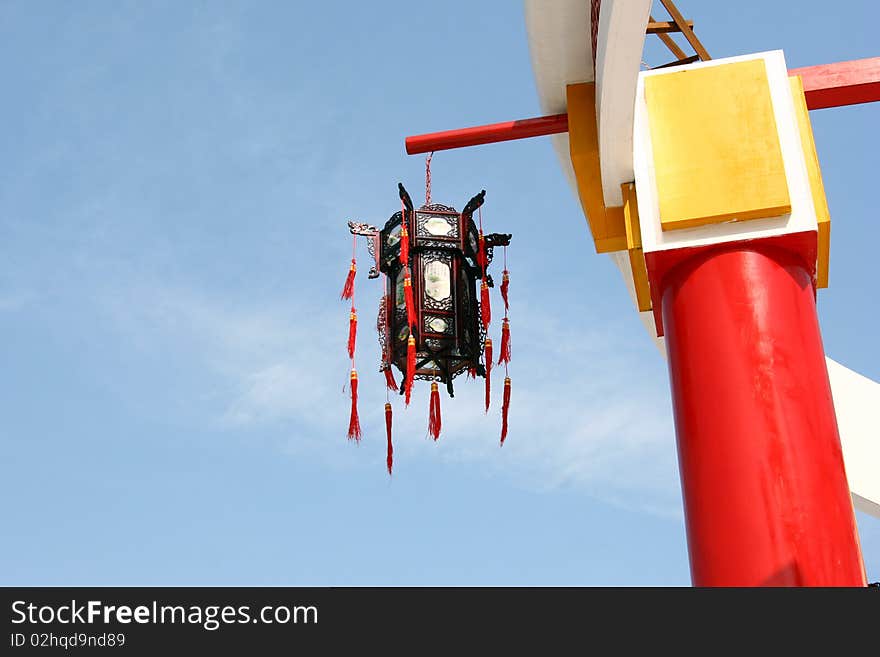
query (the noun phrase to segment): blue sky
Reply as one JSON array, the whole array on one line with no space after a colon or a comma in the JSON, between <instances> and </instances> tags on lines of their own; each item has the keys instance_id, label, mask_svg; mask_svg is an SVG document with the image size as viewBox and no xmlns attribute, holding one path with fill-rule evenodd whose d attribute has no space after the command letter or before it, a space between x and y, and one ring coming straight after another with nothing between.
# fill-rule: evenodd
<instances>
[{"instance_id":1,"label":"blue sky","mask_svg":"<svg viewBox=\"0 0 880 657\"><path fill-rule=\"evenodd\" d=\"M380 285L359 275L362 444L347 443L346 307L337 300L352 246L344 222L352 217L380 225L397 207L396 183L403 180L417 201L423 194L424 159L403 154L404 135L538 115L520 2L447 3L4 2L0 7L0 125L0 410L1 583L38 585L689 584L689 578L665 364L644 333L612 262L592 253L584 220L546 138L436 154L433 166L433 200L460 206L479 189L487 189L486 228L515 234L510 252L513 398L509 439L502 450L497 445L501 380L496 378L495 412L482 415L480 383L462 384L454 401L443 396L444 432L437 445L426 438L427 390L418 388L409 411L395 406L395 475L384 474L383 389L371 323ZM872 261L880 230L873 201L880 148L877 105L811 113L833 219L831 287L819 294L820 314L828 355L876 380L880 379L880 347L868 341L879 321ZM783 48L790 67L876 56L874 2L806 3L700 3L679 1L714 57ZM880 520L857 515L869 578L880 579ZM651 45L644 56L649 65L664 63L669 57Z\"/></svg>"}]
</instances>

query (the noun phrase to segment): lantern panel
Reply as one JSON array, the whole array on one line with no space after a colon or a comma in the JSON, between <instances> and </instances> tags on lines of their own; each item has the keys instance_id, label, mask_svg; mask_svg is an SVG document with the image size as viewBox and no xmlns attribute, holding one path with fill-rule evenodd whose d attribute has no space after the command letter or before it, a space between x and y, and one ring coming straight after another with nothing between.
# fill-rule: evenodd
<instances>
[{"instance_id":1,"label":"lantern panel","mask_svg":"<svg viewBox=\"0 0 880 657\"><path fill-rule=\"evenodd\" d=\"M449 316L445 317L437 315L425 314L423 317L423 332L428 333L450 335L454 335L454 317Z\"/></svg>"},{"instance_id":2,"label":"lantern panel","mask_svg":"<svg viewBox=\"0 0 880 657\"><path fill-rule=\"evenodd\" d=\"M420 291L420 306L419 311L432 310L453 311L452 283L453 271L452 264L453 254L449 252L433 251L424 252L415 258L420 266L415 269L418 273L418 287Z\"/></svg>"},{"instance_id":3,"label":"lantern panel","mask_svg":"<svg viewBox=\"0 0 880 657\"><path fill-rule=\"evenodd\" d=\"M479 322L476 300L476 270L465 267L461 267L458 283L458 306L457 319L458 351L463 358L471 360L474 365L478 364L483 342L484 332Z\"/></svg>"},{"instance_id":4,"label":"lantern panel","mask_svg":"<svg viewBox=\"0 0 880 657\"><path fill-rule=\"evenodd\" d=\"M457 213L447 212L422 212L416 212L416 238L426 237L427 238L446 238L452 240L458 241L459 235L459 218Z\"/></svg>"},{"instance_id":5,"label":"lantern panel","mask_svg":"<svg viewBox=\"0 0 880 657\"><path fill-rule=\"evenodd\" d=\"M399 211L392 215L386 223L385 227L380 232L380 240L379 269L387 273L394 267L394 263L399 259L400 253L401 226L402 224L402 213Z\"/></svg>"},{"instance_id":6,"label":"lantern panel","mask_svg":"<svg viewBox=\"0 0 880 657\"><path fill-rule=\"evenodd\" d=\"M442 302L451 297L451 270L449 264L440 260L434 260L426 264L424 268L424 290L427 297L436 302Z\"/></svg>"},{"instance_id":7,"label":"lantern panel","mask_svg":"<svg viewBox=\"0 0 880 657\"><path fill-rule=\"evenodd\" d=\"M397 224L388 234L385 239L385 242L388 247L392 247L398 245L400 240L401 232L401 224Z\"/></svg>"},{"instance_id":8,"label":"lantern panel","mask_svg":"<svg viewBox=\"0 0 880 657\"><path fill-rule=\"evenodd\" d=\"M472 218L468 220L467 231L467 235L464 252L465 260L472 270L478 271L477 261L478 243L478 231L475 223Z\"/></svg>"},{"instance_id":9,"label":"lantern panel","mask_svg":"<svg viewBox=\"0 0 880 657\"><path fill-rule=\"evenodd\" d=\"M396 339L399 344L403 344L402 351L405 350L406 344L409 334L409 328L406 324L406 318L404 314L403 316L397 315ZM403 319L402 323L398 320Z\"/></svg>"},{"instance_id":10,"label":"lantern panel","mask_svg":"<svg viewBox=\"0 0 880 657\"><path fill-rule=\"evenodd\" d=\"M404 280L405 276L403 268L399 268L393 292L393 296L396 309L405 309L405 303Z\"/></svg>"},{"instance_id":11,"label":"lantern panel","mask_svg":"<svg viewBox=\"0 0 880 657\"><path fill-rule=\"evenodd\" d=\"M428 234L439 237L456 237L455 233L457 227L452 223L438 216L433 216L423 220L422 229Z\"/></svg>"}]
</instances>

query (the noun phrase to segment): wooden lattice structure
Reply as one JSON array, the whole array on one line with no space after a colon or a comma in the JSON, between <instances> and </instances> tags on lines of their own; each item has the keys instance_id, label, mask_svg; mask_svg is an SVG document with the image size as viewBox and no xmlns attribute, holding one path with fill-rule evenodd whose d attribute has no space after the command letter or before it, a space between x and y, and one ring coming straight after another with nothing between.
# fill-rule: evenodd
<instances>
[{"instance_id":1,"label":"wooden lattice structure","mask_svg":"<svg viewBox=\"0 0 880 657\"><path fill-rule=\"evenodd\" d=\"M672 0L660 0L670 16L671 21L657 21L651 16L646 30L646 34L656 34L677 60L652 68L662 68L687 64L699 61L707 61L712 58L695 33L693 21L685 19ZM689 56L670 35L672 33L681 33L693 49L695 54Z\"/></svg>"}]
</instances>

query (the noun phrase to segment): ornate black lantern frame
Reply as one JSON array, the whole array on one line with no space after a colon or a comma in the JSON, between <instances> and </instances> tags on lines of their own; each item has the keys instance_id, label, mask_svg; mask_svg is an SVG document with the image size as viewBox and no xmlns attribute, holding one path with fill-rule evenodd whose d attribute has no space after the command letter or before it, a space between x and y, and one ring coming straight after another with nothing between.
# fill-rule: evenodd
<instances>
[{"instance_id":1,"label":"ornate black lantern frame","mask_svg":"<svg viewBox=\"0 0 880 657\"><path fill-rule=\"evenodd\" d=\"M480 303L476 283L484 277L478 262L479 233L472 214L484 203L485 190L471 198L460 214L454 207L438 204L427 204L416 209L402 184L398 184L403 209L393 214L381 230L369 224L349 222L351 233L366 237L373 261L368 278L377 278L380 272L386 274L387 285L380 306L377 326L383 358L380 370L395 365L405 376L406 368L406 345L410 330L403 295L403 266L400 260L400 235L402 222L406 222L409 239L409 256L416 321L412 329L417 348L415 379L444 382L450 397L454 394L452 379L469 370L479 376L486 376L481 362L486 334L480 320ZM492 262L494 247L509 245L512 234L491 233L484 236L486 267ZM486 284L493 287L492 277L486 274ZM449 274L445 285L442 273L447 269Z\"/></svg>"}]
</instances>

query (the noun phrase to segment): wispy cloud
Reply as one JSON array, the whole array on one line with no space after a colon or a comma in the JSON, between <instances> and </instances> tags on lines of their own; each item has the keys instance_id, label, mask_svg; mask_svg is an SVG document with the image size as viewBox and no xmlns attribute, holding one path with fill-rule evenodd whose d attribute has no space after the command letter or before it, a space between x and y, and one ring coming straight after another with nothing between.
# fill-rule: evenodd
<instances>
[{"instance_id":1,"label":"wispy cloud","mask_svg":"<svg viewBox=\"0 0 880 657\"><path fill-rule=\"evenodd\" d=\"M514 323L513 387L510 436L503 449L498 446L503 371L495 370L492 408L487 416L482 410L483 382L458 379L456 399L443 398L444 428L439 444L429 446L426 435L427 386L420 386L408 410L395 400L396 450L407 458L441 458L484 469L496 476L512 477L523 485L541 489L576 486L609 503L665 514L679 513L673 434L668 401L660 387L642 380L638 359L644 356L608 331L564 327L547 321ZM259 306L212 299L187 290L146 287L118 298L111 307L120 326L143 340L167 340L180 357L190 359L202 378L220 378L224 383L216 417L207 419L235 431L297 427L295 435L285 438L284 448L298 453L327 451L334 440L343 441L348 408L343 386L348 375L345 361L336 357L343 349L344 311L331 315L310 311L308 320L278 304ZM361 412L367 440L383 437L381 405L385 402L381 378L373 373L376 350L368 321L362 321L359 344L361 369ZM544 317L537 309L524 309L520 317Z\"/></svg>"}]
</instances>

